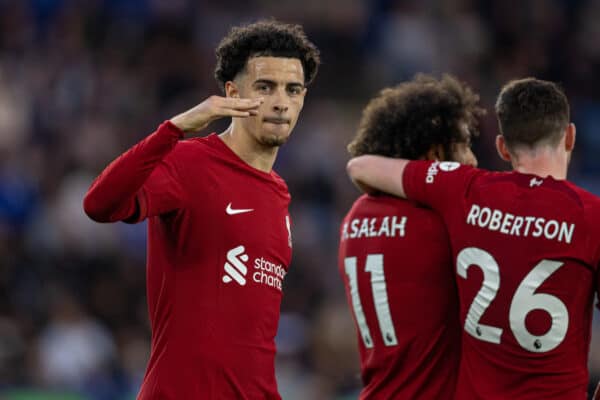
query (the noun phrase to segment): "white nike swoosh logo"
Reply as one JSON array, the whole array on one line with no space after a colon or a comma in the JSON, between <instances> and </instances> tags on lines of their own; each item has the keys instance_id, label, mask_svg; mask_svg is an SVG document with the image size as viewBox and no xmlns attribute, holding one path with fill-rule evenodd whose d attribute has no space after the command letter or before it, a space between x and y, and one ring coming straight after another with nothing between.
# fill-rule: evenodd
<instances>
[{"instance_id":1,"label":"white nike swoosh logo","mask_svg":"<svg viewBox=\"0 0 600 400\"><path fill-rule=\"evenodd\" d=\"M233 215L250 212L254 210L252 209L235 209L231 208L231 203L230 203L227 205L226 212L228 215Z\"/></svg>"}]
</instances>

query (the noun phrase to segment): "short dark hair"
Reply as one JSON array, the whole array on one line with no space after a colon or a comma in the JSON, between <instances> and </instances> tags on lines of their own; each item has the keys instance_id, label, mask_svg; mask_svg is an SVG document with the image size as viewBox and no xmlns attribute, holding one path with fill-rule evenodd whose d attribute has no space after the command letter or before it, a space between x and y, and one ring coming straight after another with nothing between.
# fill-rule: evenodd
<instances>
[{"instance_id":1,"label":"short dark hair","mask_svg":"<svg viewBox=\"0 0 600 400\"><path fill-rule=\"evenodd\" d=\"M232 81L246 66L248 60L253 57L262 56L287 57L299 59L303 66L305 86L309 85L315 77L320 63L320 53L316 46L308 40L304 31L300 25L288 24L272 20L262 20L252 24L232 28L227 36L223 38L216 50L217 63L215 70L215 78L223 90L227 81Z\"/></svg>"},{"instance_id":2,"label":"short dark hair","mask_svg":"<svg viewBox=\"0 0 600 400\"><path fill-rule=\"evenodd\" d=\"M498 97L495 107L499 124L499 128L509 148L525 146L531 148L542 142L557 145L570 121L570 113L568 101L562 89L556 83L532 78L509 81L502 89Z\"/></svg>"},{"instance_id":3,"label":"short dark hair","mask_svg":"<svg viewBox=\"0 0 600 400\"><path fill-rule=\"evenodd\" d=\"M356 136L348 146L348 150L352 156L367 154L374 154L397 158L418 159L426 156L433 145L442 145L447 156L451 155L451 144L468 140L460 126L462 122L466 123L471 135L476 135L475 129L478 117L486 112L478 105L479 97L469 87L450 75L444 75L439 81L430 75L419 74L414 79L391 88L383 89L364 109Z\"/></svg>"}]
</instances>

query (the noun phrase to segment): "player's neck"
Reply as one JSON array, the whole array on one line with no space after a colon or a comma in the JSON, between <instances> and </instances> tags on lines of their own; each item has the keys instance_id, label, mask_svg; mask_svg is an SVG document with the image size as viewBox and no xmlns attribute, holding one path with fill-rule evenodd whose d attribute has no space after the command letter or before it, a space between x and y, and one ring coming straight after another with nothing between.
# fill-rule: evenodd
<instances>
[{"instance_id":1,"label":"player's neck","mask_svg":"<svg viewBox=\"0 0 600 400\"><path fill-rule=\"evenodd\" d=\"M522 173L533 174L542 177L546 177L551 176L556 179L566 179L569 154L565 152L559 152L549 148L541 148L534 151L525 151L519 152L516 156L512 158L512 165L514 170Z\"/></svg>"},{"instance_id":2,"label":"player's neck","mask_svg":"<svg viewBox=\"0 0 600 400\"><path fill-rule=\"evenodd\" d=\"M224 132L219 135L223 141L237 156L249 165L254 168L267 173L271 172L274 163L277 155L278 147L265 146L257 142L253 137L232 124Z\"/></svg>"}]
</instances>

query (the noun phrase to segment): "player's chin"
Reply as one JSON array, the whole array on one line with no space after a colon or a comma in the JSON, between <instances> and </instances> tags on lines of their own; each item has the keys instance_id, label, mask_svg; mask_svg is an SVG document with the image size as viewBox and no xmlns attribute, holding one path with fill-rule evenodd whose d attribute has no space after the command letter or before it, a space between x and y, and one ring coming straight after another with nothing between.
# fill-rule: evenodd
<instances>
[{"instance_id":1,"label":"player's chin","mask_svg":"<svg viewBox=\"0 0 600 400\"><path fill-rule=\"evenodd\" d=\"M270 147L277 147L281 146L286 143L289 137L289 133L285 136L276 135L270 134L266 134L268 135L264 135L261 139L261 143L265 146Z\"/></svg>"},{"instance_id":2,"label":"player's chin","mask_svg":"<svg viewBox=\"0 0 600 400\"><path fill-rule=\"evenodd\" d=\"M286 143L290 136L290 130L285 130L287 131L271 132L267 131L262 134L261 141L262 144L271 147L277 147L282 145Z\"/></svg>"}]
</instances>

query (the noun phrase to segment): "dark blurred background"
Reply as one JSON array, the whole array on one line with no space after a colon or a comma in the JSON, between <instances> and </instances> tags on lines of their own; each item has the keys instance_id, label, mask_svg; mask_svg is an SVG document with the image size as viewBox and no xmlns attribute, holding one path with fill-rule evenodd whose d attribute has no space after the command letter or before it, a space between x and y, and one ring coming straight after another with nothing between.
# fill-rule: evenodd
<instances>
[{"instance_id":1,"label":"dark blurred background","mask_svg":"<svg viewBox=\"0 0 600 400\"><path fill-rule=\"evenodd\" d=\"M161 122L219 92L213 76L215 46L232 25L272 16L288 22L300 23L322 51L323 66L306 99L304 111L289 143L282 149L275 169L287 180L293 198L294 252L291 270L286 279L278 343L277 374L283 399L355 399L360 387L355 333L336 265L338 223L358 193L349 182L344 169L348 155L344 147L354 134L362 107L381 88L410 78L417 72L451 72L481 92L483 105L490 111L481 126L481 136L474 146L482 167L505 169L492 148L497 129L492 105L502 84L512 78L532 76L561 82L568 96L579 136L569 178L600 195L600 72L600 0L469 1L465 0L430 1L304 0L227 0L211 1L171 0L0 0L0 399L76 399L107 400L134 399L149 355L149 330L145 298L145 225L100 225L88 220L82 210L82 198L94 177L112 159L149 133ZM600 375L600 348L592 345L590 365L594 383ZM600 342L600 325L595 323L593 342ZM223 122L211 128L217 131L228 125Z\"/></svg>"}]
</instances>

